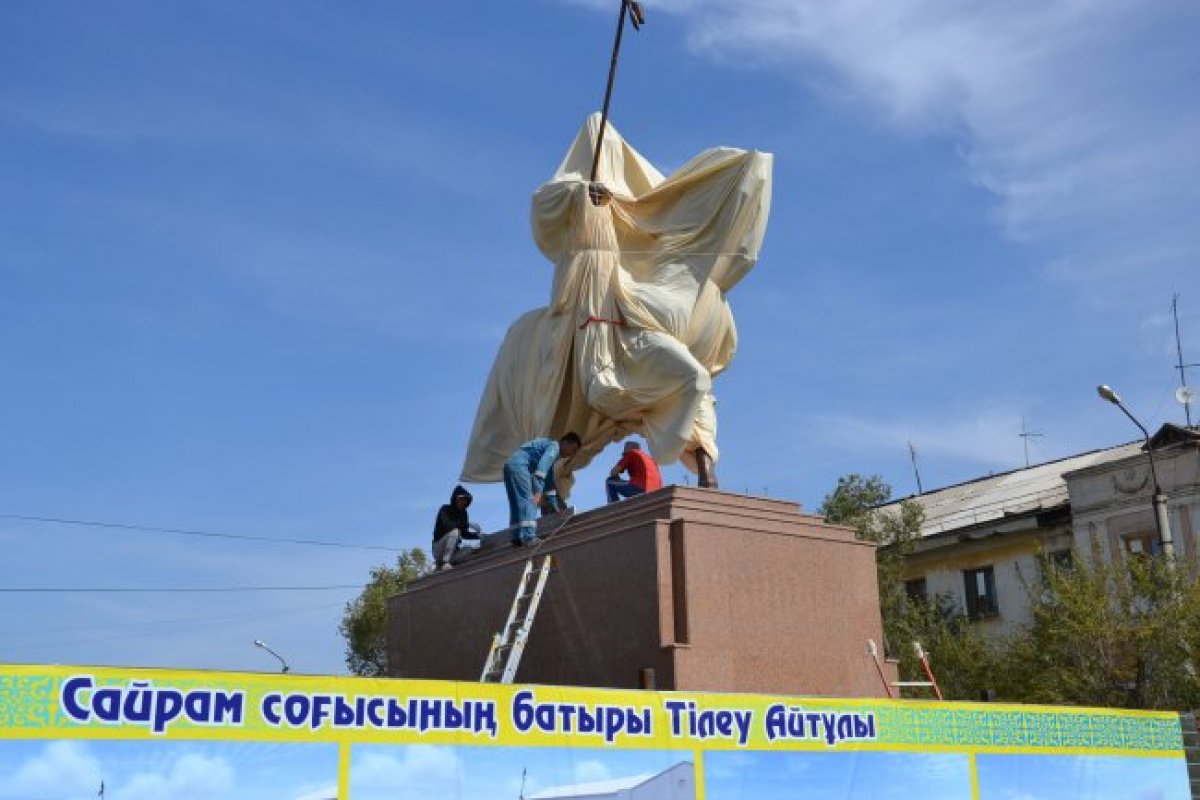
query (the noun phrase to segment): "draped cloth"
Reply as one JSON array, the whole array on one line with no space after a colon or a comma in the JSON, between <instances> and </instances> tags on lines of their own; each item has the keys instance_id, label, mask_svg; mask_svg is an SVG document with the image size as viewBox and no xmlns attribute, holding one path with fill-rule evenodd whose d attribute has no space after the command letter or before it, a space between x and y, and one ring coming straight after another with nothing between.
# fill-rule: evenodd
<instances>
[{"instance_id":1,"label":"draped cloth","mask_svg":"<svg viewBox=\"0 0 1200 800\"><path fill-rule=\"evenodd\" d=\"M634 432L643 435L653 456L664 465L680 460L695 472L695 450L702 447L715 461L718 457L712 379L730 365L738 338L726 295L753 267L763 238L770 204L772 155L723 147L705 150L667 178L637 152L610 125L605 128L598 178L614 195L609 205L595 206L588 197L588 179L601 119L596 113L587 120L552 179L535 191L532 207L533 237L554 268L550 304L522 315L508 330L483 391L462 473L464 482L500 481L504 462L522 442L541 436L558 437L573 429L584 441L578 455L555 468L560 494L569 491L572 472L587 465L606 445Z\"/></svg>"}]
</instances>

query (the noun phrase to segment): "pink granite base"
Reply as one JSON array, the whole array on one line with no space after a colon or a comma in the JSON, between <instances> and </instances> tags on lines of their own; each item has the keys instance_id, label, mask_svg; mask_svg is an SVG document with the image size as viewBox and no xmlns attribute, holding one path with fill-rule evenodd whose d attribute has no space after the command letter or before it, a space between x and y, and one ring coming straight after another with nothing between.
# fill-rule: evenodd
<instances>
[{"instance_id":1,"label":"pink granite base","mask_svg":"<svg viewBox=\"0 0 1200 800\"><path fill-rule=\"evenodd\" d=\"M571 517L543 520L543 532L553 532L537 552L554 556L555 564L516 679L524 683L637 688L649 668L659 689L864 697L887 696L865 643L882 640L873 546L857 540L850 530L801 513L798 503L675 486ZM453 570L423 578L389 601L388 653L393 677L478 681L493 634L504 624L529 549L511 548L501 536Z\"/></svg>"}]
</instances>

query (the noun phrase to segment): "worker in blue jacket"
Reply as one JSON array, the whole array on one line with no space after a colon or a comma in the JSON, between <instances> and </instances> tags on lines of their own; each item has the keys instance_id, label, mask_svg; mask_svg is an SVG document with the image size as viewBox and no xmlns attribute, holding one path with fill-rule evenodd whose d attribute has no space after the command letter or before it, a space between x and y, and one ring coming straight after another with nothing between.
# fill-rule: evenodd
<instances>
[{"instance_id":1,"label":"worker in blue jacket","mask_svg":"<svg viewBox=\"0 0 1200 800\"><path fill-rule=\"evenodd\" d=\"M570 458L577 453L581 445L581 439L575 432L569 432L556 441L545 437L532 440L521 445L503 466L503 478L510 506L510 525L514 527L512 542L514 546L521 546L536 540L537 516L543 501L548 482L553 486L553 468L557 458Z\"/></svg>"}]
</instances>

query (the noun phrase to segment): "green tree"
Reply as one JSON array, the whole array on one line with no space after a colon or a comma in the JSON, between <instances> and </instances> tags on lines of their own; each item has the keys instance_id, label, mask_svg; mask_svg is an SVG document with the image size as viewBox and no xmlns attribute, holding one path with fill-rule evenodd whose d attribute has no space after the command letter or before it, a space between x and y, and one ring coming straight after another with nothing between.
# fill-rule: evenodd
<instances>
[{"instance_id":1,"label":"green tree","mask_svg":"<svg viewBox=\"0 0 1200 800\"><path fill-rule=\"evenodd\" d=\"M416 548L399 554L395 567L379 566L372 570L370 579L360 595L346 605L338 630L346 642L345 657L347 666L352 674L365 677L386 677L388 673L386 643L387 598L403 591L409 582L428 573L430 564L423 550Z\"/></svg>"},{"instance_id":2,"label":"green tree","mask_svg":"<svg viewBox=\"0 0 1200 800\"><path fill-rule=\"evenodd\" d=\"M900 637L906 602L903 580L904 561L915 546L923 519L923 508L913 501L902 501L896 511L880 509L891 498L892 488L878 475L865 477L856 473L840 477L834 490L825 497L818 511L828 522L853 527L859 538L876 544L877 573L885 640L894 648L903 641Z\"/></svg>"},{"instance_id":3,"label":"green tree","mask_svg":"<svg viewBox=\"0 0 1200 800\"><path fill-rule=\"evenodd\" d=\"M903 582L905 559L914 551L923 519L921 506L909 500L881 509L891 498L891 488L878 476L852 474L840 478L836 488L824 500L819 511L829 522L852 526L860 538L876 543L879 590L885 637L890 653L900 659L900 675L905 681L925 678L911 643L921 642L947 700L977 700L986 689L994 699L1012 702L1178 710L1200 707L1200 586L1193 564L1146 556L1108 561L1097 543L1067 566L1041 557L1037 574L1026 585L1030 602L1030 620L1005 638L984 637L950 596L907 598Z\"/></svg>"},{"instance_id":4,"label":"green tree","mask_svg":"<svg viewBox=\"0 0 1200 800\"><path fill-rule=\"evenodd\" d=\"M877 575L886 651L899 660L899 670L902 680L924 680L925 676L913 647L918 642L923 646L935 671L939 685L946 699L978 699L994 669L995 655L993 646L979 635L948 596L934 596L926 599L908 598L903 579L906 559L915 549L924 519L923 507L915 501L905 500L888 509L880 508L891 499L892 488L878 475L849 474L840 478L834 490L824 498L818 512L829 522L854 527L858 538L876 543Z\"/></svg>"},{"instance_id":5,"label":"green tree","mask_svg":"<svg viewBox=\"0 0 1200 800\"><path fill-rule=\"evenodd\" d=\"M873 511L891 499L892 489L878 474L866 477L856 473L852 473L839 478L836 487L823 500L818 512L828 522L858 528Z\"/></svg>"},{"instance_id":6,"label":"green tree","mask_svg":"<svg viewBox=\"0 0 1200 800\"><path fill-rule=\"evenodd\" d=\"M1200 688L1193 654L1200 651L1200 586L1188 566L1160 557L1135 556L1116 561L1106 560L1095 541L1087 558L1077 558L1066 567L1043 558L1037 579L1028 584L1032 620L1007 641L1003 661L997 673L997 693L1002 698L1024 702L1091 705L1147 709L1188 709L1200 706Z\"/></svg>"},{"instance_id":7,"label":"green tree","mask_svg":"<svg viewBox=\"0 0 1200 800\"><path fill-rule=\"evenodd\" d=\"M979 701L985 690L993 689L999 651L996 643L980 635L952 598L946 595L935 595L927 598L908 598L886 627L897 650L901 677L905 680L926 680L913 645L920 642L927 655L945 700Z\"/></svg>"}]
</instances>

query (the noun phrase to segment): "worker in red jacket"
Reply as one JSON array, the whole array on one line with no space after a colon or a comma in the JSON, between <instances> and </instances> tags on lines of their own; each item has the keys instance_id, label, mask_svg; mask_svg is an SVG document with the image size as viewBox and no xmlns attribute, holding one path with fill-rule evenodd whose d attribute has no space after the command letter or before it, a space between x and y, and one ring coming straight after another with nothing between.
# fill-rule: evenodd
<instances>
[{"instance_id":1,"label":"worker in red jacket","mask_svg":"<svg viewBox=\"0 0 1200 800\"><path fill-rule=\"evenodd\" d=\"M609 503L659 489L663 486L658 466L652 457L642 451L638 442L630 441L624 444L623 458L612 468L606 482L607 497ZM630 478L625 480L620 477L623 472L627 472Z\"/></svg>"}]
</instances>

